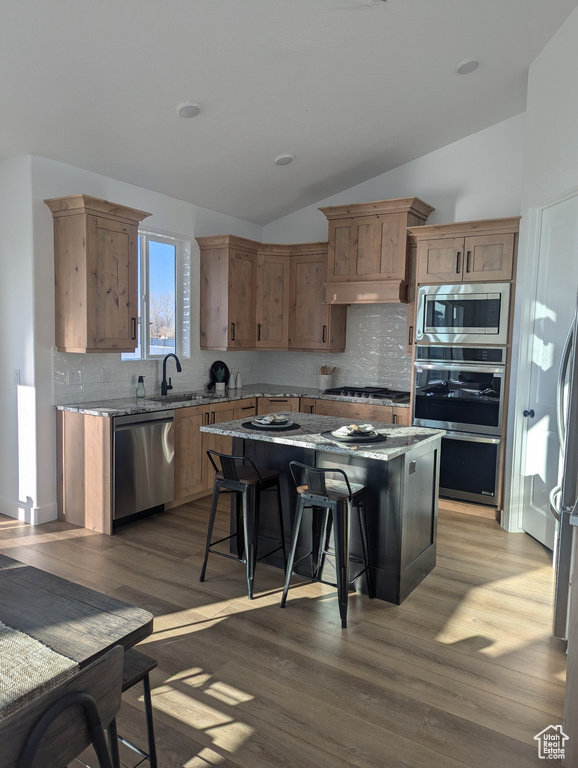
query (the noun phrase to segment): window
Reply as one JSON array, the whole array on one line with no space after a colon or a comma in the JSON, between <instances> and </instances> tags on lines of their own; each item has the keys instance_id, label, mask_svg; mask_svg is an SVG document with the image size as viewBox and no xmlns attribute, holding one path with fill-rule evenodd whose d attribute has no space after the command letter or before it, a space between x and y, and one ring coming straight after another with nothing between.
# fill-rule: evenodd
<instances>
[{"instance_id":1,"label":"window","mask_svg":"<svg viewBox=\"0 0 578 768\"><path fill-rule=\"evenodd\" d=\"M134 353L122 353L122 360L152 359L163 357L167 354L174 353L185 358L190 356L190 243L172 237L140 231L138 245L138 274L139 296L138 325L138 345Z\"/></svg>"}]
</instances>

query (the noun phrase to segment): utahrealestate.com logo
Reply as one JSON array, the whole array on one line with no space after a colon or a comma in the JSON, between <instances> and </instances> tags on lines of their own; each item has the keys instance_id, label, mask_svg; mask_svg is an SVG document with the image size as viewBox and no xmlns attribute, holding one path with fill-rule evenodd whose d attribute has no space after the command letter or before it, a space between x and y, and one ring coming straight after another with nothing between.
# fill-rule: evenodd
<instances>
[{"instance_id":1,"label":"utahrealestate.com logo","mask_svg":"<svg viewBox=\"0 0 578 768\"><path fill-rule=\"evenodd\" d=\"M569 738L563 731L561 725L551 725L546 728L534 736L534 739L538 741L538 748L539 758L549 760L564 759L565 753L564 745Z\"/></svg>"}]
</instances>

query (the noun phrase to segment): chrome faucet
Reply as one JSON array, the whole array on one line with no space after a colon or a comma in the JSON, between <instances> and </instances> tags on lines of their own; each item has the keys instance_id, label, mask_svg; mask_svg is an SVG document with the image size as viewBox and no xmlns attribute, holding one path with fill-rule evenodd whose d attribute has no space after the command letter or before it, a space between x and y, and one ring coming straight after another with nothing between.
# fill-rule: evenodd
<instances>
[{"instance_id":1,"label":"chrome faucet","mask_svg":"<svg viewBox=\"0 0 578 768\"><path fill-rule=\"evenodd\" d=\"M163 361L163 377L161 385L161 395L167 395L168 391L173 388L170 376L167 384L166 372L166 368L167 360L171 357L175 359L176 363L176 368L177 372L181 372L182 370L180 362L176 354L171 353L166 355Z\"/></svg>"}]
</instances>

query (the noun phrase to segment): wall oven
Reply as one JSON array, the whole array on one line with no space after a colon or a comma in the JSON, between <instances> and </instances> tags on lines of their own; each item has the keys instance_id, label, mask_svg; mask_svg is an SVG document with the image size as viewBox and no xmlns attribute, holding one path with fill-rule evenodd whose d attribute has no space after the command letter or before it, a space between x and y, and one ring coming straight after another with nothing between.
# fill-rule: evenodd
<instances>
[{"instance_id":1,"label":"wall oven","mask_svg":"<svg viewBox=\"0 0 578 768\"><path fill-rule=\"evenodd\" d=\"M499 503L499 484L504 418L505 372L505 348L417 346L414 365L413 425L446 429L446 434L442 439L440 475L440 496L491 505Z\"/></svg>"},{"instance_id":2,"label":"wall oven","mask_svg":"<svg viewBox=\"0 0 578 768\"><path fill-rule=\"evenodd\" d=\"M501 436L503 423L505 366L503 362L506 349L425 347L417 346L414 366L414 425Z\"/></svg>"},{"instance_id":3,"label":"wall oven","mask_svg":"<svg viewBox=\"0 0 578 768\"><path fill-rule=\"evenodd\" d=\"M419 287L417 299L416 343L439 343L455 345L464 344L486 344L507 345L510 295L510 283L461 283L453 285L425 285Z\"/></svg>"}]
</instances>

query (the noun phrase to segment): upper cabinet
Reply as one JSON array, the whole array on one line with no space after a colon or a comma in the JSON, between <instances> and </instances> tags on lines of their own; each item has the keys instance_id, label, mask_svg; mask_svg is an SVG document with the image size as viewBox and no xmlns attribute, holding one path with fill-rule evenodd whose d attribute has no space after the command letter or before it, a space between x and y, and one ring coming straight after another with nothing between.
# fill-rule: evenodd
<instances>
[{"instance_id":1,"label":"upper cabinet","mask_svg":"<svg viewBox=\"0 0 578 768\"><path fill-rule=\"evenodd\" d=\"M288 345L289 331L290 260L287 254L286 246L265 245L259 247L257 259L256 324L256 349L286 349Z\"/></svg>"},{"instance_id":2,"label":"upper cabinet","mask_svg":"<svg viewBox=\"0 0 578 768\"><path fill-rule=\"evenodd\" d=\"M413 197L349 205L320 208L329 220L329 242L325 301L332 304L406 302L409 273L407 227L422 225L434 208L418 198Z\"/></svg>"},{"instance_id":3,"label":"upper cabinet","mask_svg":"<svg viewBox=\"0 0 578 768\"><path fill-rule=\"evenodd\" d=\"M327 243L288 245L263 244L230 235L197 238L201 253L201 286L200 331L201 349L226 350L238 349L305 350L343 351L345 346L346 307L328 307L323 303L327 253Z\"/></svg>"},{"instance_id":4,"label":"upper cabinet","mask_svg":"<svg viewBox=\"0 0 578 768\"><path fill-rule=\"evenodd\" d=\"M201 253L200 278L200 349L230 350L237 349L255 349L256 329L256 307L257 243L230 235L197 238Z\"/></svg>"},{"instance_id":5,"label":"upper cabinet","mask_svg":"<svg viewBox=\"0 0 578 768\"><path fill-rule=\"evenodd\" d=\"M504 219L496 219L427 226L411 229L410 232L417 242L417 284L435 283L452 284L462 282L472 282L507 281L513 279L515 258L520 216Z\"/></svg>"},{"instance_id":6,"label":"upper cabinet","mask_svg":"<svg viewBox=\"0 0 578 768\"><path fill-rule=\"evenodd\" d=\"M314 350L340 352L345 351L347 306L333 306L324 303L327 254L327 243L312 243L291 246L290 315L289 349Z\"/></svg>"},{"instance_id":7,"label":"upper cabinet","mask_svg":"<svg viewBox=\"0 0 578 768\"><path fill-rule=\"evenodd\" d=\"M85 195L75 195L43 201L51 210L54 221L55 285L55 343L58 350L66 352L133 352L138 342L138 223L151 214Z\"/></svg>"}]
</instances>

